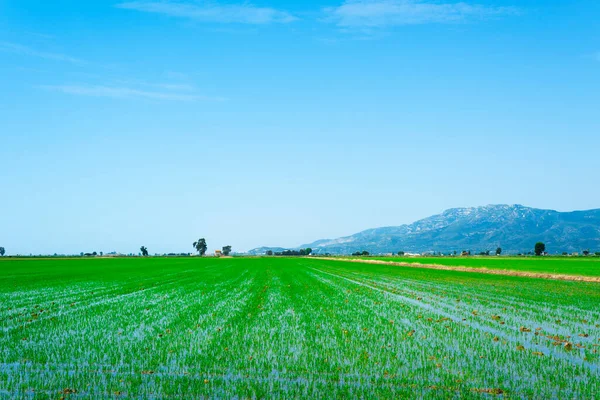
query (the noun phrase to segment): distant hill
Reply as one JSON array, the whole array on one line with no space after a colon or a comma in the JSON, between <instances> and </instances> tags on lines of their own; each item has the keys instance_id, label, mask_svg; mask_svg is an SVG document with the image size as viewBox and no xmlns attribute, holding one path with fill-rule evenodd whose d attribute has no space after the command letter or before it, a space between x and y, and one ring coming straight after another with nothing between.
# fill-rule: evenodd
<instances>
[{"instance_id":1,"label":"distant hill","mask_svg":"<svg viewBox=\"0 0 600 400\"><path fill-rule=\"evenodd\" d=\"M371 229L349 236L336 239L326 239L303 245L298 248L312 247L314 253L349 254L356 251L366 250L372 253L394 253L401 251L414 253L433 252L444 252L469 250L475 253L488 250L494 252L497 247L501 247L504 254L513 254L533 251L534 245L537 241L545 242L548 253L579 252L583 250L600 251L600 209L584 211L564 212L531 208L520 205L490 205L482 207L449 209L441 214L426 218L409 225ZM258 251L265 248L250 250L251 254L265 254Z\"/></svg>"},{"instance_id":2,"label":"distant hill","mask_svg":"<svg viewBox=\"0 0 600 400\"><path fill-rule=\"evenodd\" d=\"M251 250L247 252L247 254L256 255L263 255L265 254L270 250L274 252L282 252L289 249L285 248L279 247L260 247Z\"/></svg>"}]
</instances>

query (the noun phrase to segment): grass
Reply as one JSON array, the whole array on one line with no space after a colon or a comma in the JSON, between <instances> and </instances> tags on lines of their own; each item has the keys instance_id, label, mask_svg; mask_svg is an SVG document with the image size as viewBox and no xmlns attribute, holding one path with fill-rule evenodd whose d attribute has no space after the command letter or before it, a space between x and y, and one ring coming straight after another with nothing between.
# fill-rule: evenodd
<instances>
[{"instance_id":1,"label":"grass","mask_svg":"<svg viewBox=\"0 0 600 400\"><path fill-rule=\"evenodd\" d=\"M346 398L488 398L499 394L514 398L594 398L600 391L600 285L594 284L371 265L303 258L177 259L0 260L0 398L40 397L121 398L275 397Z\"/></svg>"},{"instance_id":2,"label":"grass","mask_svg":"<svg viewBox=\"0 0 600 400\"><path fill-rule=\"evenodd\" d=\"M485 257L481 256L469 257L455 256L457 257L371 257L365 258L384 261L442 265L449 266L462 266L466 267L494 269L556 274L589 276L596 277L600 277L600 257Z\"/></svg>"}]
</instances>

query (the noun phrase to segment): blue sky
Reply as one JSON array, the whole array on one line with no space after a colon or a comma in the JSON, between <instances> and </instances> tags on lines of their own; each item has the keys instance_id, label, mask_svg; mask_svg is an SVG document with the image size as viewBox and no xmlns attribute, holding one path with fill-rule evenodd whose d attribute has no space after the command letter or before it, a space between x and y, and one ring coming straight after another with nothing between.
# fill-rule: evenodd
<instances>
[{"instance_id":1,"label":"blue sky","mask_svg":"<svg viewBox=\"0 0 600 400\"><path fill-rule=\"evenodd\" d=\"M0 10L0 242L10 254L98 251L136 252L144 244L151 252L190 251L193 240L205 236L211 250L229 244L239 251L262 245L296 246L316 239L343 236L368 228L408 223L452 207L507 203L562 210L600 208L600 186L596 183L600 166L600 2L595 1L487 0L459 2L444 0L228 1L63 1L2 0Z\"/></svg>"}]
</instances>

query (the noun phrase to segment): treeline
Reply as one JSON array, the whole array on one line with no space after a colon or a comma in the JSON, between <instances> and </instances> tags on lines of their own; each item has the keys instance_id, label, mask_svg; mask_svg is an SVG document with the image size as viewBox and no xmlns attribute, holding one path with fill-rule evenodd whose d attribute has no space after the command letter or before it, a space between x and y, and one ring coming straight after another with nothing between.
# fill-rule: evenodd
<instances>
[{"instance_id":1,"label":"treeline","mask_svg":"<svg viewBox=\"0 0 600 400\"><path fill-rule=\"evenodd\" d=\"M78 253L80 257L145 257L149 257L149 252L146 246L141 246L138 253L121 254L113 251L109 253L97 252L84 252ZM270 256L305 256L312 255L313 251L310 247L305 249L291 250L287 250L275 252L271 250L266 251L265 255ZM546 250L546 245L542 242L537 242L534 247L533 251L518 253L517 256L534 256L550 255ZM428 252L420 254L423 256L472 256L471 250L464 250L460 252L456 251L442 252ZM197 251L199 256L204 256L208 248L206 239L201 238L191 244L196 252ZM600 257L600 251L592 252L588 249L582 251L573 253L562 252L562 256L593 256ZM13 257L75 257L78 255L62 254L55 254L51 255L19 255L19 253ZM503 250L500 246L493 252L489 250L473 253L480 256L490 256L492 253L498 256L502 255ZM219 250L215 251L215 256L229 256L232 252L232 246L228 245ZM162 253L164 254L153 254L159 257L188 257L192 255L191 253ZM357 257L365 257L371 255L369 251L364 250L354 252L350 255ZM6 249L0 245L0 258L6 255ZM321 253L317 252L314 256L326 257L332 255L329 253ZM408 254L403 251L399 251L395 253L399 256L404 256Z\"/></svg>"},{"instance_id":2,"label":"treeline","mask_svg":"<svg viewBox=\"0 0 600 400\"><path fill-rule=\"evenodd\" d=\"M307 249L293 250L285 250L281 252L273 252L272 250L268 250L266 253L267 256L306 256L311 255L313 249L309 248L305 248Z\"/></svg>"}]
</instances>

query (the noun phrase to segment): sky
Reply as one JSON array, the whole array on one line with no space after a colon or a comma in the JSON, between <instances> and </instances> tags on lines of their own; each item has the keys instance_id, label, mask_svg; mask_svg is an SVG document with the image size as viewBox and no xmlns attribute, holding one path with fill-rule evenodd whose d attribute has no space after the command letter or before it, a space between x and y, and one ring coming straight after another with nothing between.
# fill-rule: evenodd
<instances>
[{"instance_id":1,"label":"sky","mask_svg":"<svg viewBox=\"0 0 600 400\"><path fill-rule=\"evenodd\" d=\"M436 0L211 1L113 0L0 0L0 244L10 254L69 254L92 251L137 253L142 244L152 253L191 252L194 240L205 237L210 251L230 244L236 252L264 245L288 247L352 234L365 229L410 223L450 208L496 204L517 204L563 211L600 208L600 111L600 3L596 0Z\"/></svg>"}]
</instances>

